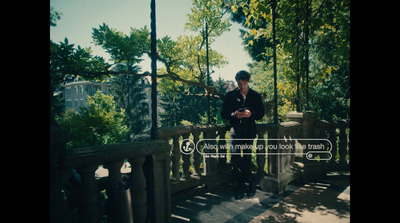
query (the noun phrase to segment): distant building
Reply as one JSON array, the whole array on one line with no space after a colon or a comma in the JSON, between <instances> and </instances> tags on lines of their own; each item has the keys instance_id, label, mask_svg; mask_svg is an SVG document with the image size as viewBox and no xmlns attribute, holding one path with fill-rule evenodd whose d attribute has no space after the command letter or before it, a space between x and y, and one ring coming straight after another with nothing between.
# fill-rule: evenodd
<instances>
[{"instance_id":1,"label":"distant building","mask_svg":"<svg viewBox=\"0 0 400 223\"><path fill-rule=\"evenodd\" d=\"M66 83L63 87L63 94L66 108L71 108L78 112L79 112L79 107L87 107L86 102L88 96L93 96L97 90L101 90L105 94L109 94L111 85L110 81L105 82L93 81L87 81L77 77L72 81Z\"/></svg>"},{"instance_id":2,"label":"distant building","mask_svg":"<svg viewBox=\"0 0 400 223\"><path fill-rule=\"evenodd\" d=\"M105 82L95 81L87 81L77 77L72 81L67 82L63 87L62 93L65 102L66 108L71 108L78 112L79 112L79 107L87 107L86 101L88 96L93 96L96 92L98 90L102 91L103 94L111 94L112 78ZM138 84L143 86L146 97L145 102L147 102L149 107L149 113L148 117L151 118L151 80L150 76L144 76L138 80ZM160 102L160 97L158 93L158 120L160 120L159 112L164 112L164 109L161 108L159 104Z\"/></svg>"}]
</instances>

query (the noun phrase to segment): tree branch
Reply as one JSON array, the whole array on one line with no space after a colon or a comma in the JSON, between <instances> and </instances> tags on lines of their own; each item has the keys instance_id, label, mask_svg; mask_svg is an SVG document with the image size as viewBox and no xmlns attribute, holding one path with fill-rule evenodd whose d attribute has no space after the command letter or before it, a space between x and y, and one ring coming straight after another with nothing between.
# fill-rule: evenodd
<instances>
[{"instance_id":1,"label":"tree branch","mask_svg":"<svg viewBox=\"0 0 400 223\"><path fill-rule=\"evenodd\" d=\"M172 80L177 81L188 84L188 85L192 85L200 87L206 90L206 94L202 95L200 94L195 96L203 96L208 97L210 96L222 99L223 100L225 96L225 95L219 92L214 88L210 86L208 86L200 82L187 80L183 79L176 74L177 73L170 72L168 72L170 73L157 75L157 78L162 78L167 77L171 79ZM87 77L92 77L92 78L109 75L127 74L142 77L151 75L150 72L146 71L142 73L138 73L130 71L105 71L103 72L81 72L79 75Z\"/></svg>"},{"instance_id":2,"label":"tree branch","mask_svg":"<svg viewBox=\"0 0 400 223\"><path fill-rule=\"evenodd\" d=\"M176 74L171 72L172 73L165 74L162 76L166 76L170 78L171 78L171 80L177 81L191 85L194 85L205 89L207 93L203 96L209 97L207 96L213 96L219 98L223 100L225 96L226 95L224 95L216 90L216 89L210 86L208 86L200 82L186 80L181 78Z\"/></svg>"}]
</instances>

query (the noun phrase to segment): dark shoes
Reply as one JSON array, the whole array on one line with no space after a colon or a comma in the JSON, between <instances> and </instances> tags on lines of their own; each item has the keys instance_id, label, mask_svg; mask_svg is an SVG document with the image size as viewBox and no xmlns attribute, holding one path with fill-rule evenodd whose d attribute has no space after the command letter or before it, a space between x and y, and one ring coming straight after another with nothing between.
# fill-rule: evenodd
<instances>
[{"instance_id":1,"label":"dark shoes","mask_svg":"<svg viewBox=\"0 0 400 223\"><path fill-rule=\"evenodd\" d=\"M245 190L246 192L246 196L249 197L253 197L256 193L257 186L257 182L255 181L250 181L249 186L245 189L244 185L243 187L236 188L235 191L234 196L236 200L240 200L240 199L244 198L245 194Z\"/></svg>"},{"instance_id":2,"label":"dark shoes","mask_svg":"<svg viewBox=\"0 0 400 223\"><path fill-rule=\"evenodd\" d=\"M246 196L249 197L253 197L256 193L256 188L257 187L249 185L251 186L246 190ZM235 191L234 196L234 197L236 200L240 200L240 199L244 198L245 195L244 190L240 190L242 191Z\"/></svg>"},{"instance_id":3,"label":"dark shoes","mask_svg":"<svg viewBox=\"0 0 400 223\"><path fill-rule=\"evenodd\" d=\"M253 189L249 188L249 189L246 193L247 197L253 197L255 195L256 191L256 189Z\"/></svg>"},{"instance_id":4,"label":"dark shoes","mask_svg":"<svg viewBox=\"0 0 400 223\"><path fill-rule=\"evenodd\" d=\"M251 177L249 181L249 187L246 194L249 197L253 197L255 195L257 187L257 179L253 177Z\"/></svg>"},{"instance_id":5,"label":"dark shoes","mask_svg":"<svg viewBox=\"0 0 400 223\"><path fill-rule=\"evenodd\" d=\"M245 194L244 196L245 188L245 182L243 181L239 181L241 182L238 182L237 186L234 191L234 196L236 200L240 200L240 199L244 198Z\"/></svg>"},{"instance_id":6,"label":"dark shoes","mask_svg":"<svg viewBox=\"0 0 400 223\"><path fill-rule=\"evenodd\" d=\"M235 191L234 197L236 200L240 200L240 199L244 198L244 192Z\"/></svg>"}]
</instances>

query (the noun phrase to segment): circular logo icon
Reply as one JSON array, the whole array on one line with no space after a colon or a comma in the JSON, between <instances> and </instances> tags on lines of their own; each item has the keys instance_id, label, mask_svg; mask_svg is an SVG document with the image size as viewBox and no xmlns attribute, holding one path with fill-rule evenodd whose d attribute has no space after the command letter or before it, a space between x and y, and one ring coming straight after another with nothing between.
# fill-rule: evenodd
<instances>
[{"instance_id":1,"label":"circular logo icon","mask_svg":"<svg viewBox=\"0 0 400 223\"><path fill-rule=\"evenodd\" d=\"M185 139L181 142L180 147L180 149L183 154L189 154L193 153L193 152L195 149L195 145L193 141L189 139Z\"/></svg>"}]
</instances>

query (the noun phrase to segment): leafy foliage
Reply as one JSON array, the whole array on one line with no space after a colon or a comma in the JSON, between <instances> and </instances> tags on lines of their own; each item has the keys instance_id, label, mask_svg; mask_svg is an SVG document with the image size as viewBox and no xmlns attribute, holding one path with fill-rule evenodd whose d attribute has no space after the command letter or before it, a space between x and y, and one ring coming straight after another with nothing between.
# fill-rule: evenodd
<instances>
[{"instance_id":1,"label":"leafy foliage","mask_svg":"<svg viewBox=\"0 0 400 223\"><path fill-rule=\"evenodd\" d=\"M105 63L104 58L97 56L91 55L91 48L82 48L78 45L76 49L74 46L76 44L69 44L68 38L65 38L64 41L57 44L51 41L50 42L50 83L52 88L55 89L65 82L65 81L74 79L78 75L85 79L90 80L98 78L102 81L106 76L99 77L90 75L89 73L94 72L98 72L105 71L109 65Z\"/></svg>"},{"instance_id":2,"label":"leafy foliage","mask_svg":"<svg viewBox=\"0 0 400 223\"><path fill-rule=\"evenodd\" d=\"M185 29L196 32L200 31L204 33L205 23L207 23L209 28L208 34L212 41L216 37L220 36L223 32L231 30L229 28L231 25L228 19L221 20L226 11L221 7L223 2L222 0L192 0L193 6L191 9L191 14L188 14L188 20L185 25Z\"/></svg>"},{"instance_id":3,"label":"leafy foliage","mask_svg":"<svg viewBox=\"0 0 400 223\"><path fill-rule=\"evenodd\" d=\"M55 91L68 81L73 79L78 76L86 80L103 80L110 75L105 74L99 75L92 75L92 73L105 71L109 65L104 60L102 57L91 55L91 48L82 48L78 45L75 49L74 44L70 44L67 38L63 40L65 41L58 44L50 40L50 65L49 69L50 73L50 87L49 91L50 97L50 120L52 124L54 121L54 117L59 114L63 110L60 101L63 100L53 95Z\"/></svg>"},{"instance_id":4,"label":"leafy foliage","mask_svg":"<svg viewBox=\"0 0 400 223\"><path fill-rule=\"evenodd\" d=\"M114 29L104 23L98 27L100 28L93 28L92 37L95 44L103 47L110 55L112 60L117 63L122 62L132 65L138 63L143 59L139 59L145 52L149 52L150 46L150 32L146 25L141 29L137 29L131 28L129 35L126 35L121 32Z\"/></svg>"},{"instance_id":5,"label":"leafy foliage","mask_svg":"<svg viewBox=\"0 0 400 223\"><path fill-rule=\"evenodd\" d=\"M330 1L320 0L306 1L272 0L192 0L193 4L184 29L199 33L196 35L181 35L176 39L166 36L157 40L157 60L164 65L157 70L158 86L164 102L163 125L178 125L184 123L201 123L205 113L206 96L211 95L213 117L216 122L222 121L217 116L220 105L217 98L223 98L225 90L217 87L224 81L206 85L206 59L205 38L208 34L210 44L224 32L229 31L231 24L224 16L227 12L231 13L231 20L242 24L244 28L240 30L245 47L255 62L249 67L252 74L252 87L262 94L267 112L273 107L273 94L272 49L276 46L277 64L278 113L282 120L289 110L304 110L309 103L308 109L317 110L326 120L345 118L349 118L350 42L350 5L348 0L336 0ZM150 31L146 26L140 29L132 28L127 35L104 23L93 29L92 36L94 42L108 52L114 62L124 64L125 69L113 73L103 58L91 55L91 48L82 48L69 43L67 39L57 44L50 41L50 93L52 99L54 90L59 88L66 81L78 76L88 80L120 75L121 89L115 89L114 94L118 108L125 108L127 125L132 129L143 124L133 122L132 119L144 119L127 101L141 101L140 90L128 93L131 86L127 86L137 77L139 70L135 68L145 54L150 55ZM225 57L211 48L209 52L209 62L212 74L213 68L220 68L228 63ZM276 3L276 44L272 40L272 3ZM55 26L61 14L51 9L50 14L50 25ZM57 100L53 99L51 108L55 107ZM205 33L205 23L208 23L208 33ZM146 113L147 109L143 106L140 110ZM306 102L307 94L311 98ZM54 113L61 109L53 109ZM136 117L128 117L136 113ZM132 97L137 94L138 99Z\"/></svg>"},{"instance_id":6,"label":"leafy foliage","mask_svg":"<svg viewBox=\"0 0 400 223\"><path fill-rule=\"evenodd\" d=\"M120 74L113 78L111 90L114 96L116 103L117 108L124 111L126 123L131 132L135 135L143 131L147 126L150 122L149 117L149 108L144 90L146 86L140 82L140 77L126 74Z\"/></svg>"},{"instance_id":7,"label":"leafy foliage","mask_svg":"<svg viewBox=\"0 0 400 223\"><path fill-rule=\"evenodd\" d=\"M128 128L124 123L124 111L122 108L119 112L116 108L114 98L113 96L103 94L99 89L93 97L88 96L87 101L87 108L83 107L80 107L80 112L78 113L71 109L66 111L61 117L58 117L58 122L61 128L66 130L69 134L70 141L67 144L68 148L72 148L119 143L125 141L128 133Z\"/></svg>"},{"instance_id":8,"label":"leafy foliage","mask_svg":"<svg viewBox=\"0 0 400 223\"><path fill-rule=\"evenodd\" d=\"M350 4L348 0L339 0L327 1L323 0L307 1L294 1L282 0L278 1L234 0L225 0L223 7L230 11L232 15L232 20L243 24L246 28L241 31L245 47L256 62L252 67L253 71L260 70L255 68L263 65L264 75L252 73L255 78L253 86L267 96L266 101L268 101L272 92L270 86L266 88L263 84L270 83L271 71L272 43L271 39L272 33L272 14L271 10L273 2L277 2L276 10L277 14L276 24L278 83L278 105L279 115L283 118L286 111L295 109L300 110L305 109L307 94L308 90L310 97L308 109L315 109L324 114L325 119L329 120L333 119L348 118L350 67ZM329 99L334 106L318 104ZM322 90L329 90L323 94ZM320 96L325 95L323 100ZM307 75L309 84L307 86ZM333 91L332 86L336 86ZM267 63L258 63L263 61Z\"/></svg>"},{"instance_id":9,"label":"leafy foliage","mask_svg":"<svg viewBox=\"0 0 400 223\"><path fill-rule=\"evenodd\" d=\"M162 127L172 126L176 126L188 124L207 124L208 119L207 116L207 98L198 95L203 92L201 87L195 86L189 86L189 89L187 90L187 94L176 93L168 94L161 95L161 100L160 105L164 111L160 113ZM222 123L222 119L220 116L222 105L222 101L218 98L210 97L210 115L212 123ZM224 81L220 79L216 82L211 82L212 86L220 92L225 93L227 88ZM183 90L184 86L180 86L181 90Z\"/></svg>"}]
</instances>

